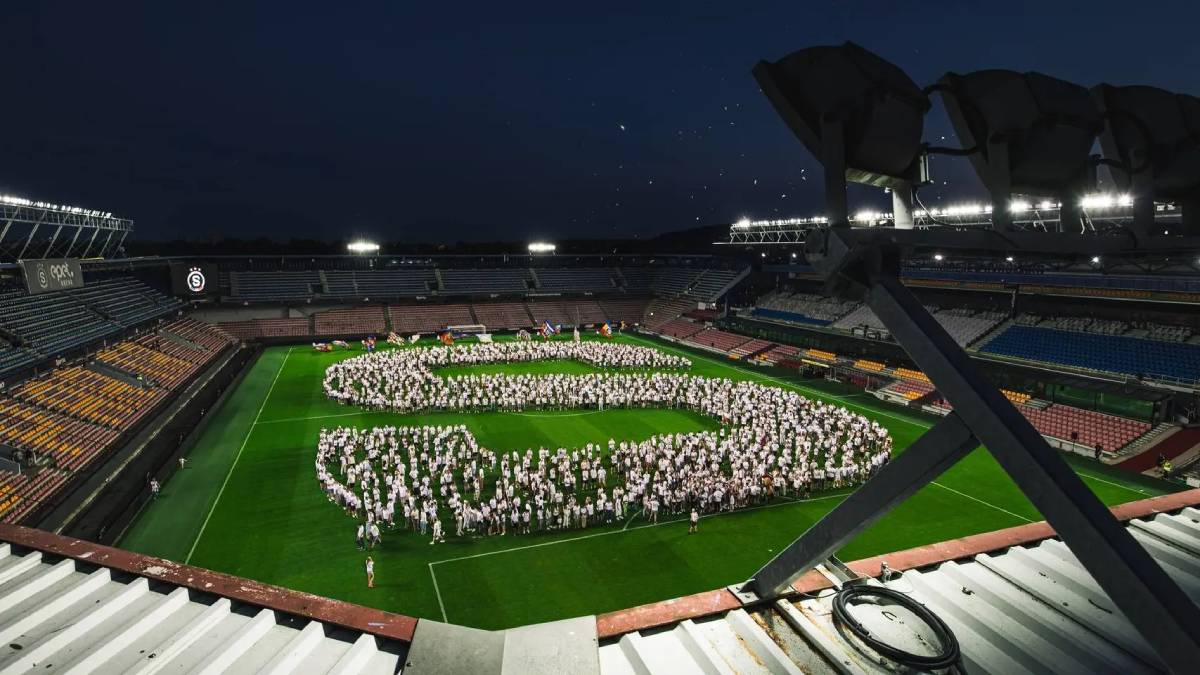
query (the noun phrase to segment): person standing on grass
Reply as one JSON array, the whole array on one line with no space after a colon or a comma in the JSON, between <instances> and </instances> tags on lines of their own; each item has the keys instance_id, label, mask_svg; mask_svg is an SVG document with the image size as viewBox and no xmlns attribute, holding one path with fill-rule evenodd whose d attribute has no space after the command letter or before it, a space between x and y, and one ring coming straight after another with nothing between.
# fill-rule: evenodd
<instances>
[{"instance_id":1,"label":"person standing on grass","mask_svg":"<svg viewBox=\"0 0 1200 675\"><path fill-rule=\"evenodd\" d=\"M160 490L160 485L157 479L152 478L150 482L150 488L152 496L152 499L156 500L159 494Z\"/></svg>"},{"instance_id":2,"label":"person standing on grass","mask_svg":"<svg viewBox=\"0 0 1200 675\"><path fill-rule=\"evenodd\" d=\"M359 550L365 550L365 533L366 529L365 524L360 523L357 530L356 537L356 545Z\"/></svg>"},{"instance_id":3,"label":"person standing on grass","mask_svg":"<svg viewBox=\"0 0 1200 675\"><path fill-rule=\"evenodd\" d=\"M694 507L691 511L689 521L690 522L688 532L689 534L698 532L698 528L699 514Z\"/></svg>"},{"instance_id":4,"label":"person standing on grass","mask_svg":"<svg viewBox=\"0 0 1200 675\"><path fill-rule=\"evenodd\" d=\"M375 521L370 521L368 529L370 544L370 548L373 548L378 545L381 545L381 534L378 525Z\"/></svg>"},{"instance_id":5,"label":"person standing on grass","mask_svg":"<svg viewBox=\"0 0 1200 675\"><path fill-rule=\"evenodd\" d=\"M367 556L365 563L365 569L367 581L367 588L374 588L374 562L371 556Z\"/></svg>"},{"instance_id":6,"label":"person standing on grass","mask_svg":"<svg viewBox=\"0 0 1200 675\"><path fill-rule=\"evenodd\" d=\"M187 458L183 456L178 457L179 468L181 469L185 468L187 462Z\"/></svg>"}]
</instances>

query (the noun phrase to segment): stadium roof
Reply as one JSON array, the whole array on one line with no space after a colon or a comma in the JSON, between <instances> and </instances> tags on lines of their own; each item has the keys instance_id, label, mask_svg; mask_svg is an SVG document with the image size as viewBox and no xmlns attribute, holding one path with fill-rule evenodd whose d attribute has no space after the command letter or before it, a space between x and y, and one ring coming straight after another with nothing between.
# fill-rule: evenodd
<instances>
[{"instance_id":1,"label":"stadium roof","mask_svg":"<svg viewBox=\"0 0 1200 675\"><path fill-rule=\"evenodd\" d=\"M794 583L796 595L770 603L748 602L724 589L606 614L496 632L477 630L392 614L26 528L0 525L0 592L0 671L47 669L151 673L162 669L219 672L576 673L707 673L896 672L865 652L831 621L832 579L816 570ZM848 567L862 576L878 575L881 561L904 573L887 584L928 606L954 629L970 672L1134 672L1162 670L1154 654L1045 523L1036 523L853 562ZM1200 596L1200 489L1124 504L1113 511L1193 600ZM911 648L929 637L880 606L859 605L853 611L877 636Z\"/></svg>"}]
</instances>

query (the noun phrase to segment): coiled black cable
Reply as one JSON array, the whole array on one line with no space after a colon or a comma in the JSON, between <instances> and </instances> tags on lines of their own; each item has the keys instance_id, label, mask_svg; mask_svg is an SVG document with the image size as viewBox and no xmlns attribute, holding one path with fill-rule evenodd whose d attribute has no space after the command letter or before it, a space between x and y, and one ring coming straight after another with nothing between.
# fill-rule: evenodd
<instances>
[{"instance_id":1,"label":"coiled black cable","mask_svg":"<svg viewBox=\"0 0 1200 675\"><path fill-rule=\"evenodd\" d=\"M900 664L923 670L937 670L955 667L961 672L961 651L956 637L944 621L925 606L903 593L883 586L862 584L847 584L834 597L832 605L834 618L865 644L878 653ZM847 605L851 600L863 597L885 598L909 610L932 630L940 645L942 653L931 655L913 654L888 644L876 638L856 619L848 612Z\"/></svg>"}]
</instances>

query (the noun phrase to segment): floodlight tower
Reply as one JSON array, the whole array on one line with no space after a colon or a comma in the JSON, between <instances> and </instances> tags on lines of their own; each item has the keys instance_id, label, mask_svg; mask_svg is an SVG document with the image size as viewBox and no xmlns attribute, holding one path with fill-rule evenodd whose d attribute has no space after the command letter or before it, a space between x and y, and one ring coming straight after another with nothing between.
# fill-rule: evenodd
<instances>
[{"instance_id":1,"label":"floodlight tower","mask_svg":"<svg viewBox=\"0 0 1200 675\"><path fill-rule=\"evenodd\" d=\"M829 558L863 530L982 445L1006 471L1130 622L1139 630L1169 670L1191 671L1200 658L1200 610L1119 522L1057 452L984 374L899 278L901 260L916 248L991 254L1106 255L1200 248L1200 240L1143 241L1125 231L1103 236L1071 226L1058 232L1011 231L1011 221L992 228L932 228L926 231L878 227L849 227L845 181L904 188L920 177L922 118L929 105L924 93L898 68L852 43L801 50L775 63L760 62L753 71L767 97L800 140L824 165L830 227L806 235L806 256L833 294L862 299L954 409L741 586L739 592L769 600L787 592L800 575ZM1012 190L1059 196L1064 206L1079 204L1099 118L1084 89L1040 75L992 71L943 78L943 92L957 109L958 123L976 144L976 167L993 196L992 218L1007 216Z\"/></svg>"},{"instance_id":2,"label":"floodlight tower","mask_svg":"<svg viewBox=\"0 0 1200 675\"><path fill-rule=\"evenodd\" d=\"M889 189L892 193L897 227L912 227L911 207L913 187L927 180L928 174L922 150L923 119L931 104L926 94L901 69L851 42L840 46L804 48L776 62L760 61L751 71L770 102L796 136L823 165L827 215L833 227L847 226L850 220L845 187L849 181Z\"/></svg>"},{"instance_id":3,"label":"floodlight tower","mask_svg":"<svg viewBox=\"0 0 1200 675\"><path fill-rule=\"evenodd\" d=\"M1013 195L1056 198L1061 205L1059 227L1062 231L1081 232L1083 228L1083 196L1095 188L1095 164L1090 152L1104 123L1086 88L1036 72L1022 73L1006 70L985 70L967 74L946 73L932 89L940 93L954 128L975 171L991 194L993 226L1002 231L1013 230L1011 204Z\"/></svg>"},{"instance_id":4,"label":"floodlight tower","mask_svg":"<svg viewBox=\"0 0 1200 675\"><path fill-rule=\"evenodd\" d=\"M1133 195L1134 229L1141 237L1159 234L1155 222L1155 200L1178 202L1182 208L1182 234L1200 237L1200 99L1147 86L1116 86L1101 84L1091 89L1094 100L1105 115L1105 127L1099 141L1114 181Z\"/></svg>"}]
</instances>

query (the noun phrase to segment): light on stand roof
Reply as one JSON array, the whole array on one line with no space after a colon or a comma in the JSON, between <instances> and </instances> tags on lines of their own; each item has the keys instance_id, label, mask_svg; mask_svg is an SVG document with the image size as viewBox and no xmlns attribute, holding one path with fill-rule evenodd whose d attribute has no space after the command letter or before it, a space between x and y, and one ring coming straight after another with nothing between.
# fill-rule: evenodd
<instances>
[{"instance_id":1,"label":"light on stand roof","mask_svg":"<svg viewBox=\"0 0 1200 675\"><path fill-rule=\"evenodd\" d=\"M347 248L350 252L357 253L373 253L379 251L380 247L377 243L362 241L356 241L348 244Z\"/></svg>"}]
</instances>

